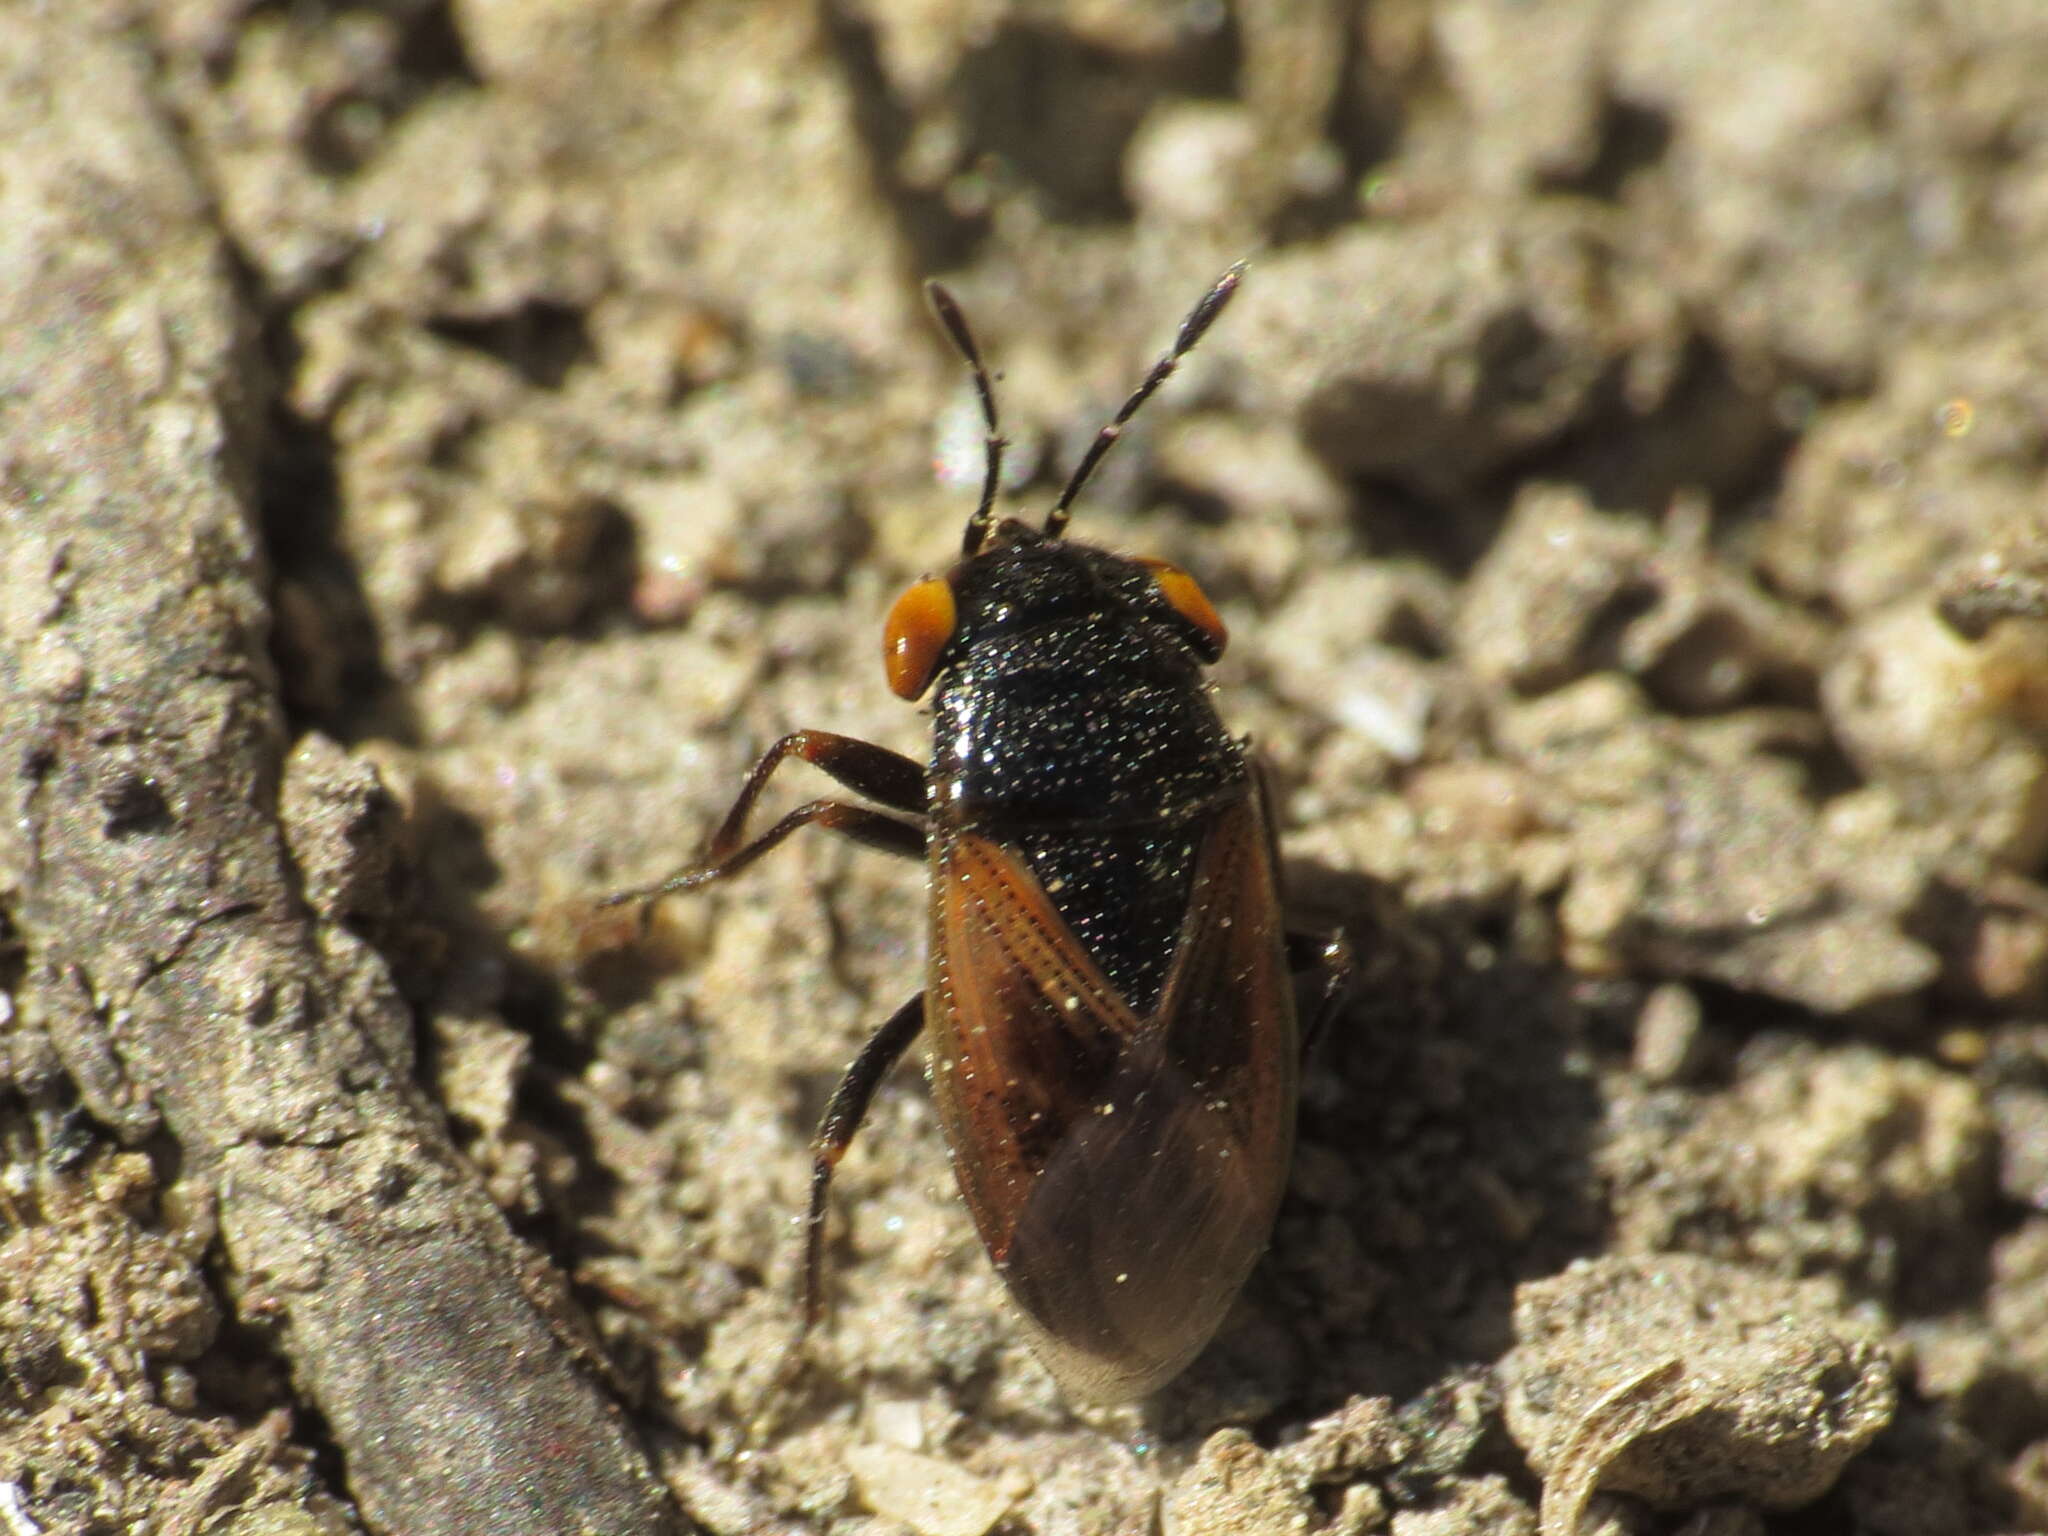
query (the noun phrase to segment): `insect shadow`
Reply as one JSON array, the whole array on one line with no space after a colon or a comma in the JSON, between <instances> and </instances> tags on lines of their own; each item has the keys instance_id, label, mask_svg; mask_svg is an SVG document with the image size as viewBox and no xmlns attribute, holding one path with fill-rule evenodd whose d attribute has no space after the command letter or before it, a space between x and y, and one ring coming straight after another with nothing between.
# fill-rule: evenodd
<instances>
[{"instance_id":1,"label":"insect shadow","mask_svg":"<svg viewBox=\"0 0 2048 1536\"><path fill-rule=\"evenodd\" d=\"M1512 1342L1513 1287L1599 1249L1607 1219L1590 1158L1604 1108L1586 1062L1593 1047L1626 1030L1637 998L1626 988L1592 1000L1534 944L1523 955L1516 933L1522 897L1417 906L1376 879L1305 860L1289 860L1290 917L1307 925L1342 924L1358 957L1344 1004L1306 1063L1296 1168L1267 1259L1248 1286L1246 1302L1187 1381L1186 1417L1213 1418L1205 1395L1222 1390L1236 1413L1282 1403L1313 1417L1358 1394L1408 1399L1462 1366L1494 1361Z\"/></svg>"}]
</instances>

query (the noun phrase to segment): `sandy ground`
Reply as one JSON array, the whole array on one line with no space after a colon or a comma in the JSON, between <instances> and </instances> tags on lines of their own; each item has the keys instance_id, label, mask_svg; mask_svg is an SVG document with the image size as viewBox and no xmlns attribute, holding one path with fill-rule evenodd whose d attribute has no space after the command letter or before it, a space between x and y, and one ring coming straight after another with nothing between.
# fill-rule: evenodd
<instances>
[{"instance_id":1,"label":"sandy ground","mask_svg":"<svg viewBox=\"0 0 2048 1536\"><path fill-rule=\"evenodd\" d=\"M0 1527L10 1533L666 1530L1023 1536L1346 1532L1992 1532L2048 1529L2048 521L2048 8L2021 0L1584 0L637 0L0 5L0 291L8 350L0 415L10 826L1 854ZM1218 699L1277 775L1293 923L1351 934L1358 981L1306 1072L1298 1161L1270 1252L1210 1351L1146 1404L1077 1410L1032 1358L961 1208L919 1074L892 1076L836 1186L830 1320L789 1367L809 1130L865 1033L922 984L922 872L815 834L638 926L594 901L684 865L770 741L816 725L924 756L925 722L882 684L879 626L897 590L951 560L979 471L979 418L918 286L944 274L998 369L1016 503L1037 509L1217 272L1249 257L1243 292L1090 487L1075 533L1194 570L1232 629ZM799 766L773 807L824 791Z\"/></svg>"}]
</instances>

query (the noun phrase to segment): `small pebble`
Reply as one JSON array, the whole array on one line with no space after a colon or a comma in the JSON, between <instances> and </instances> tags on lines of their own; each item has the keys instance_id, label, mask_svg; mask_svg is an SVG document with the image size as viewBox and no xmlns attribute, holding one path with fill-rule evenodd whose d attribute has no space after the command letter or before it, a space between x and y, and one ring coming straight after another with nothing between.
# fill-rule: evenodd
<instances>
[{"instance_id":1,"label":"small pebble","mask_svg":"<svg viewBox=\"0 0 2048 1536\"><path fill-rule=\"evenodd\" d=\"M954 1464L897 1447L873 1443L849 1448L845 1458L863 1501L873 1512L903 1524L923 1536L982 1536L1007 1512L1012 1498L994 1485Z\"/></svg>"},{"instance_id":2,"label":"small pebble","mask_svg":"<svg viewBox=\"0 0 2048 1536\"><path fill-rule=\"evenodd\" d=\"M1638 1019L1634 1048L1635 1070L1652 1084L1665 1085L1681 1082L1697 1067L1702 1045L1702 1009L1695 992L1681 983L1667 983L1654 989L1644 1003Z\"/></svg>"}]
</instances>

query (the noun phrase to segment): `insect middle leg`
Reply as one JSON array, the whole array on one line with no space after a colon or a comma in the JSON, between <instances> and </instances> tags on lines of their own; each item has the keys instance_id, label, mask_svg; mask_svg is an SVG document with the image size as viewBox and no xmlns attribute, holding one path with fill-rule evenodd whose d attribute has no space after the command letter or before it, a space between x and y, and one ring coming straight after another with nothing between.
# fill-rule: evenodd
<instances>
[{"instance_id":1,"label":"insect middle leg","mask_svg":"<svg viewBox=\"0 0 2048 1536\"><path fill-rule=\"evenodd\" d=\"M759 759L726 816L709 841L702 860L653 885L624 891L604 899L605 907L689 890L735 874L802 827L814 823L886 852L919 859L924 853L925 771L911 759L868 742L823 731L803 730L784 736ZM814 800L787 814L757 838L745 840L745 823L777 767L793 755L817 766L841 784L889 809L894 815L833 800Z\"/></svg>"},{"instance_id":2,"label":"insect middle leg","mask_svg":"<svg viewBox=\"0 0 2048 1536\"><path fill-rule=\"evenodd\" d=\"M823 1306L823 1239L827 1213L827 1199L832 1175L861 1126L877 1086L924 1026L924 996L920 992L896 1010L866 1043L842 1077L822 1117L813 1140L813 1168L806 1224L802 1304L803 1327L807 1332L820 1318Z\"/></svg>"}]
</instances>

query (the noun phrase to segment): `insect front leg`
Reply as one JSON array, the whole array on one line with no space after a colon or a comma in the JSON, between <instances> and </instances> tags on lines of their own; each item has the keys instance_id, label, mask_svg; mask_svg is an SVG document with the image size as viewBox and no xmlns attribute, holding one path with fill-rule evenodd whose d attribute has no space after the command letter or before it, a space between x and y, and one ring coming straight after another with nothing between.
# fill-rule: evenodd
<instances>
[{"instance_id":1,"label":"insect front leg","mask_svg":"<svg viewBox=\"0 0 2048 1536\"><path fill-rule=\"evenodd\" d=\"M883 851L917 859L924 855L925 770L909 758L867 742L829 732L806 730L784 736L759 759L723 821L710 839L701 862L678 871L659 883L610 895L600 905L610 906L693 889L739 872L802 827L813 823ZM887 808L892 814L833 800L815 800L791 812L753 840L744 838L746 821L777 767L793 755L815 765L843 785Z\"/></svg>"},{"instance_id":2,"label":"insect front leg","mask_svg":"<svg viewBox=\"0 0 2048 1536\"><path fill-rule=\"evenodd\" d=\"M841 1079L823 1115L813 1140L813 1168L806 1224L802 1304L803 1327L806 1332L818 1321L823 1309L823 1241L831 1176L860 1128L878 1084L924 1026L924 998L922 992L907 1000L868 1040Z\"/></svg>"},{"instance_id":3,"label":"insect front leg","mask_svg":"<svg viewBox=\"0 0 2048 1536\"><path fill-rule=\"evenodd\" d=\"M817 730L799 730L783 737L761 757L707 848L706 863L714 863L736 851L741 842L745 820L777 767L793 755L816 766L847 788L893 811L922 818L926 806L925 769L912 759L860 739Z\"/></svg>"}]
</instances>

